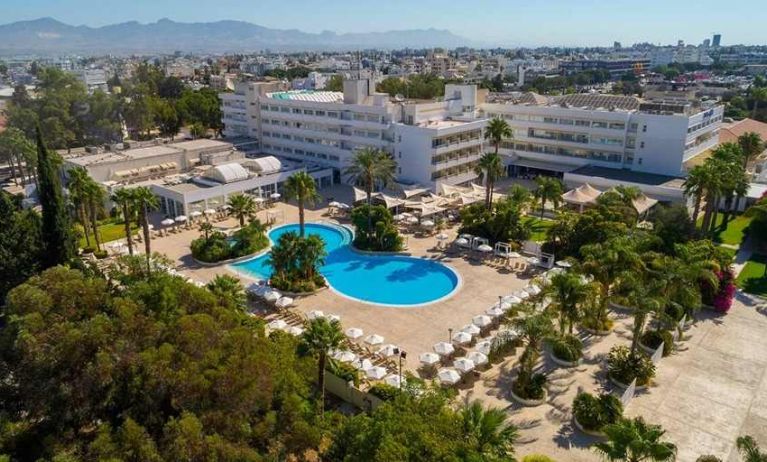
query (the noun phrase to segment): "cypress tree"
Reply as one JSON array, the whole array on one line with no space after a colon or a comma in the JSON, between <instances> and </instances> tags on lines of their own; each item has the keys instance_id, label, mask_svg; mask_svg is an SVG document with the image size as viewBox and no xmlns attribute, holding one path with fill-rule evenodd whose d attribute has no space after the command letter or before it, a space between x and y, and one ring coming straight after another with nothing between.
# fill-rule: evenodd
<instances>
[{"instance_id":1,"label":"cypress tree","mask_svg":"<svg viewBox=\"0 0 767 462\"><path fill-rule=\"evenodd\" d=\"M70 225L63 197L58 173L50 154L44 144L39 126L37 126L36 131L38 166L38 195L42 208L42 235L44 250L41 263L43 268L47 268L68 262L74 255L74 242L72 238Z\"/></svg>"}]
</instances>

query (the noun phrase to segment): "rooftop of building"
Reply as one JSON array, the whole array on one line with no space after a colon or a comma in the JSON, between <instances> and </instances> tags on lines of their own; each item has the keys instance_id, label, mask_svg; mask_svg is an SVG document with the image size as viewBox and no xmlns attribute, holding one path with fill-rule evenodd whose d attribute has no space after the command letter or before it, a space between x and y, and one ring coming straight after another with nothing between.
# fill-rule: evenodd
<instances>
[{"instance_id":1,"label":"rooftop of building","mask_svg":"<svg viewBox=\"0 0 767 462\"><path fill-rule=\"evenodd\" d=\"M344 99L344 94L341 92L326 91L310 90L293 90L289 91L285 91L269 93L266 96L273 99L282 100L304 101L326 103L342 103Z\"/></svg>"},{"instance_id":2,"label":"rooftop of building","mask_svg":"<svg viewBox=\"0 0 767 462\"><path fill-rule=\"evenodd\" d=\"M576 169L570 172L571 174L578 175L604 178L610 180L628 183L633 183L654 186L659 186L678 189L683 187L684 178L657 174L620 169L595 166L585 166Z\"/></svg>"},{"instance_id":3,"label":"rooftop of building","mask_svg":"<svg viewBox=\"0 0 767 462\"><path fill-rule=\"evenodd\" d=\"M757 133L763 140L767 140L767 124L750 118L746 118L739 121L726 124L723 124L720 130L720 142L736 142L738 137L749 132Z\"/></svg>"},{"instance_id":4,"label":"rooftop of building","mask_svg":"<svg viewBox=\"0 0 767 462\"><path fill-rule=\"evenodd\" d=\"M223 150L234 148L233 142L207 139L196 139L198 140L183 141L175 143L141 145L138 147L126 149L119 149L90 153L84 148L78 149L63 155L68 162L85 167L100 164L117 162L135 159L143 159L181 153L186 151Z\"/></svg>"},{"instance_id":5,"label":"rooftop of building","mask_svg":"<svg viewBox=\"0 0 767 462\"><path fill-rule=\"evenodd\" d=\"M565 95L561 96L549 96L543 95L533 92L513 92L505 94L491 94L487 101L491 103L500 103L535 106L559 106L567 108L578 108L592 110L620 110L631 111L638 110L641 102L639 98L633 96L611 95L587 93Z\"/></svg>"}]
</instances>

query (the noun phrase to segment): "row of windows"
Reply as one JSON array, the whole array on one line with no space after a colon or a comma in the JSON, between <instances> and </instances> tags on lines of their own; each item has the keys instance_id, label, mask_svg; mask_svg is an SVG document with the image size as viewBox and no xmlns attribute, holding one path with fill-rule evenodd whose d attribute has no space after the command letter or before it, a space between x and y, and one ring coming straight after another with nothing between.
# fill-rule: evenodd
<instances>
[{"instance_id":1,"label":"row of windows","mask_svg":"<svg viewBox=\"0 0 767 462\"><path fill-rule=\"evenodd\" d=\"M266 112L271 112L288 113L298 115L305 115L321 117L326 117L345 120L350 120L379 123L383 123L383 119L382 116L375 114L368 114L356 112L352 115L348 112L330 111L315 109L293 108L285 106L262 104L260 106L261 111Z\"/></svg>"},{"instance_id":2,"label":"row of windows","mask_svg":"<svg viewBox=\"0 0 767 462\"><path fill-rule=\"evenodd\" d=\"M687 131L689 133L691 133L716 123L723 119L723 115L717 115L719 116L710 117L695 125L689 127Z\"/></svg>"},{"instance_id":3,"label":"row of windows","mask_svg":"<svg viewBox=\"0 0 767 462\"><path fill-rule=\"evenodd\" d=\"M481 155L481 148L466 148L447 153L436 155L432 157L432 164L435 165L440 163L444 163L456 160L469 158Z\"/></svg>"},{"instance_id":4,"label":"row of windows","mask_svg":"<svg viewBox=\"0 0 767 462\"><path fill-rule=\"evenodd\" d=\"M317 158L325 160L335 161L339 161L340 157L336 155L330 155L322 153L317 153L312 151L308 151L301 149L296 149L289 147L267 144L263 144L263 149L275 152L298 155L311 158Z\"/></svg>"},{"instance_id":5,"label":"row of windows","mask_svg":"<svg viewBox=\"0 0 767 462\"><path fill-rule=\"evenodd\" d=\"M574 149L528 143L505 143L505 147L519 151L573 157L583 158L608 162L621 162L623 157L621 153L599 151L586 149Z\"/></svg>"},{"instance_id":6,"label":"row of windows","mask_svg":"<svg viewBox=\"0 0 767 462\"><path fill-rule=\"evenodd\" d=\"M323 133L330 133L376 139L382 139L381 131L368 130L354 129L356 130L343 129L337 126L330 126L316 123L292 121L264 118L266 119L262 119L262 124L286 127Z\"/></svg>"},{"instance_id":7,"label":"row of windows","mask_svg":"<svg viewBox=\"0 0 767 462\"><path fill-rule=\"evenodd\" d=\"M564 118L555 117L524 114L488 114L489 117L500 117L507 120L525 121L552 124L606 129L619 130L624 130L626 127L625 123L621 122L595 121L582 119Z\"/></svg>"},{"instance_id":8,"label":"row of windows","mask_svg":"<svg viewBox=\"0 0 767 462\"><path fill-rule=\"evenodd\" d=\"M432 142L432 148L439 148L452 145L470 141L474 141L482 139L482 134L481 130L474 130L459 134L445 136L433 139ZM401 136L400 139L401 142Z\"/></svg>"},{"instance_id":9,"label":"row of windows","mask_svg":"<svg viewBox=\"0 0 767 462\"><path fill-rule=\"evenodd\" d=\"M474 161L468 163L457 166L451 167L433 172L431 176L432 180L435 180L441 178L453 176L460 175L473 172L479 161Z\"/></svg>"}]
</instances>

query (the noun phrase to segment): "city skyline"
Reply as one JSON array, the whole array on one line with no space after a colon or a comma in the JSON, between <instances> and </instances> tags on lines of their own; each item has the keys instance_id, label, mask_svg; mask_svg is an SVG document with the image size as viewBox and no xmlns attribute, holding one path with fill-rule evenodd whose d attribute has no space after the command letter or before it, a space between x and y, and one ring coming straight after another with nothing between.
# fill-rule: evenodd
<instances>
[{"instance_id":1,"label":"city skyline","mask_svg":"<svg viewBox=\"0 0 767 462\"><path fill-rule=\"evenodd\" d=\"M759 44L765 40L758 27L767 17L756 1L741 1L722 9L721 4L708 0L700 1L692 10L689 4L663 3L658 0L648 0L638 11L635 4L622 0L607 3L595 1L581 2L576 6L561 0L548 1L545 6L493 0L475 1L472 9L458 14L445 3L434 0L422 0L416 3L397 0L375 5L343 0L327 1L318 9L311 1L299 0L289 3L265 0L256 7L243 0L220 0L214 10L196 1L169 0L161 3L137 0L128 5L114 0L74 0L63 3L50 0L6 0L3 23L50 17L72 25L100 26L131 21L150 23L166 17L179 22L206 22L230 19L240 20L275 29L296 29L307 32L333 31L339 33L372 32L427 28L446 29L482 46L609 46L615 41L628 45L639 42L667 45L684 39L685 43L698 44L716 32L723 35L723 45L742 44ZM301 11L311 11L311 14L295 14Z\"/></svg>"}]
</instances>

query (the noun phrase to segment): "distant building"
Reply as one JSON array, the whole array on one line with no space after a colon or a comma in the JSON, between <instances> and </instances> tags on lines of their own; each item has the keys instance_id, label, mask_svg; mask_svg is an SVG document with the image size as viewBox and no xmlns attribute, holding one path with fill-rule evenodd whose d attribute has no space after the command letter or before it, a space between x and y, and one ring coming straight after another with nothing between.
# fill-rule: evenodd
<instances>
[{"instance_id":1,"label":"distant building","mask_svg":"<svg viewBox=\"0 0 767 462\"><path fill-rule=\"evenodd\" d=\"M712 43L713 47L720 47L721 45L721 34L714 34L713 37Z\"/></svg>"},{"instance_id":2,"label":"distant building","mask_svg":"<svg viewBox=\"0 0 767 462\"><path fill-rule=\"evenodd\" d=\"M618 78L627 73L642 73L649 69L652 60L644 58L639 58L635 59L605 60L587 60L559 61L560 70L569 75L588 70L605 70L609 72L613 78Z\"/></svg>"},{"instance_id":3,"label":"distant building","mask_svg":"<svg viewBox=\"0 0 767 462\"><path fill-rule=\"evenodd\" d=\"M104 69L82 69L72 72L77 76L80 81L84 83L90 93L98 89L106 92L108 88L107 83L107 77Z\"/></svg>"}]
</instances>

